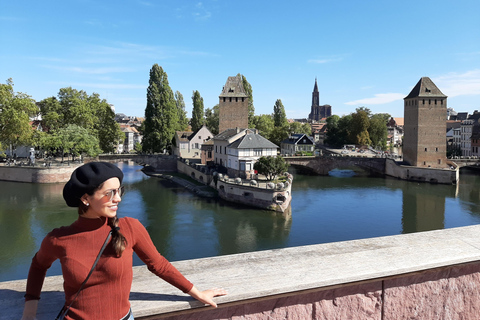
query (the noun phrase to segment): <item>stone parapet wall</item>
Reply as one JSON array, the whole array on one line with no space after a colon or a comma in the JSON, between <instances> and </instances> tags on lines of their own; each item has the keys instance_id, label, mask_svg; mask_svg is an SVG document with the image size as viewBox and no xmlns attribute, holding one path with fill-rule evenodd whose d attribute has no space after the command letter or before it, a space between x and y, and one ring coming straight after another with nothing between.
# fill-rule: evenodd
<instances>
[{"instance_id":1,"label":"stone parapet wall","mask_svg":"<svg viewBox=\"0 0 480 320\"><path fill-rule=\"evenodd\" d=\"M33 167L9 166L0 166L0 180L7 181L21 182L30 183L64 183L68 181L72 172L80 165L73 165L66 166L62 166L46 168Z\"/></svg>"},{"instance_id":2,"label":"stone parapet wall","mask_svg":"<svg viewBox=\"0 0 480 320\"><path fill-rule=\"evenodd\" d=\"M421 182L425 182L445 184L456 184L459 179L459 172L458 168L453 169L443 168L445 169L433 168L415 167L402 165L398 165L394 160L387 159L385 167L385 174L394 177L405 180Z\"/></svg>"},{"instance_id":3,"label":"stone parapet wall","mask_svg":"<svg viewBox=\"0 0 480 320\"><path fill-rule=\"evenodd\" d=\"M206 185L210 185L210 184L212 180L212 175L201 171L179 160L177 162L177 168L178 172L182 173Z\"/></svg>"},{"instance_id":4,"label":"stone parapet wall","mask_svg":"<svg viewBox=\"0 0 480 320\"><path fill-rule=\"evenodd\" d=\"M384 237L288 248L173 262L174 266L200 289L224 287L229 295L215 298L220 308L206 307L154 275L144 266L133 267L134 277L130 298L135 319L200 320L204 319L267 320L345 319L360 320L368 319L383 320L412 319L421 320L444 319L477 319L480 302L480 225L473 226ZM0 282L0 304L2 308L2 320L21 319L26 280ZM61 276L46 277L38 311L38 320L53 319L64 302L62 291L63 280Z\"/></svg>"}]
</instances>

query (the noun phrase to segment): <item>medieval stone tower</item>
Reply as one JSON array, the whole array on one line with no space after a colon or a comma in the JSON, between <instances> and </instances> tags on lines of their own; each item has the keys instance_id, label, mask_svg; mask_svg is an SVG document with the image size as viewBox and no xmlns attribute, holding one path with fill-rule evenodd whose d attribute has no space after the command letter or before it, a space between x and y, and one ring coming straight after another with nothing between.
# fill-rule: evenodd
<instances>
[{"instance_id":1,"label":"medieval stone tower","mask_svg":"<svg viewBox=\"0 0 480 320\"><path fill-rule=\"evenodd\" d=\"M411 166L441 168L446 168L446 140L445 136L446 130L447 98L428 77L422 77L409 94L404 100L404 124L403 155L404 161L408 162Z\"/></svg>"},{"instance_id":2,"label":"medieval stone tower","mask_svg":"<svg viewBox=\"0 0 480 320\"><path fill-rule=\"evenodd\" d=\"M323 118L327 118L331 116L331 111L332 107L330 105L326 105L320 106L319 92L318 89L317 83L317 79L315 79L315 83L313 92L312 93L312 101L311 112L309 115L309 119L314 121L318 121L322 119Z\"/></svg>"},{"instance_id":3,"label":"medieval stone tower","mask_svg":"<svg viewBox=\"0 0 480 320\"><path fill-rule=\"evenodd\" d=\"M233 77L228 77L227 81L219 97L219 133L229 129L237 128L248 129L248 97L243 87L241 74Z\"/></svg>"}]
</instances>

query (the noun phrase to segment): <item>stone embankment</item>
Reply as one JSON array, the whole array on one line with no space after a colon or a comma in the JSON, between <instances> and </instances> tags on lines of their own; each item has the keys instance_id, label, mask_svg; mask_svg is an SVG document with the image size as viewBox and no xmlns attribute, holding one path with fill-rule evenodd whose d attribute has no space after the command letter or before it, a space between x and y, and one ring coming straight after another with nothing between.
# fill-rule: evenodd
<instances>
[{"instance_id":1,"label":"stone embankment","mask_svg":"<svg viewBox=\"0 0 480 320\"><path fill-rule=\"evenodd\" d=\"M153 177L161 178L169 180L200 196L206 198L213 198L217 197L217 192L210 187L203 185L198 185L180 177L171 175L167 173L159 173L157 172L149 166L145 166L142 170L146 175Z\"/></svg>"}]
</instances>

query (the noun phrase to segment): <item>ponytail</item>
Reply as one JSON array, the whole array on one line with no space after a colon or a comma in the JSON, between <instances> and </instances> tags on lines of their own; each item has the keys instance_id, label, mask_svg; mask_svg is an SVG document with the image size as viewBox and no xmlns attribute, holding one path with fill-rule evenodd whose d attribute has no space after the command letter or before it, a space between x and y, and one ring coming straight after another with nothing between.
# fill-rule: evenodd
<instances>
[{"instance_id":1,"label":"ponytail","mask_svg":"<svg viewBox=\"0 0 480 320\"><path fill-rule=\"evenodd\" d=\"M119 220L117 216L116 216L112 218L108 218L108 225L111 227L112 231L112 237L111 242L115 253L117 257L121 257L123 252L125 249L127 244L127 240L119 230L118 223Z\"/></svg>"}]
</instances>

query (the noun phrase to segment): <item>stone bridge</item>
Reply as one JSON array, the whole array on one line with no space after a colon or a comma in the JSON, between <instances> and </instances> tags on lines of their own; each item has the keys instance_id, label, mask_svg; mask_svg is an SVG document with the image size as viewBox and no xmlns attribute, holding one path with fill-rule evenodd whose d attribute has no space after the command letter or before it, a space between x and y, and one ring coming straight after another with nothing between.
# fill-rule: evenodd
<instances>
[{"instance_id":1,"label":"stone bridge","mask_svg":"<svg viewBox=\"0 0 480 320\"><path fill-rule=\"evenodd\" d=\"M480 158L476 157L470 157L470 159L466 158L460 159L450 158L447 160L454 162L459 167L480 167Z\"/></svg>"},{"instance_id":2,"label":"stone bridge","mask_svg":"<svg viewBox=\"0 0 480 320\"><path fill-rule=\"evenodd\" d=\"M290 165L302 168L320 175L328 175L329 171L336 169L351 169L355 167L376 173L385 174L385 166L386 160L385 158L357 157L342 156L337 156L303 157L285 157L285 159Z\"/></svg>"}]
</instances>

